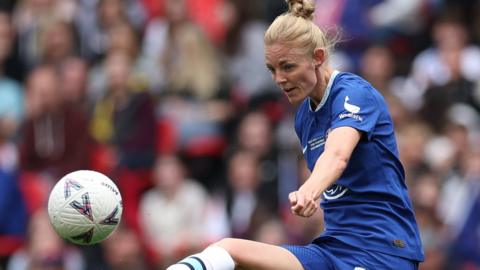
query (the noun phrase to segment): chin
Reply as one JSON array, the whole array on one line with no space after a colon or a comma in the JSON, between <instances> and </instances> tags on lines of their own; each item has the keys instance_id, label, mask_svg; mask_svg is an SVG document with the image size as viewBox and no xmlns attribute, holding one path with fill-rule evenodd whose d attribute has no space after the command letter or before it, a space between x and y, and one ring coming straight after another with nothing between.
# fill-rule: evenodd
<instances>
[{"instance_id":1,"label":"chin","mask_svg":"<svg viewBox=\"0 0 480 270\"><path fill-rule=\"evenodd\" d=\"M297 106L300 105L305 98L306 97L290 96L286 96L290 104L295 105L293 106Z\"/></svg>"}]
</instances>

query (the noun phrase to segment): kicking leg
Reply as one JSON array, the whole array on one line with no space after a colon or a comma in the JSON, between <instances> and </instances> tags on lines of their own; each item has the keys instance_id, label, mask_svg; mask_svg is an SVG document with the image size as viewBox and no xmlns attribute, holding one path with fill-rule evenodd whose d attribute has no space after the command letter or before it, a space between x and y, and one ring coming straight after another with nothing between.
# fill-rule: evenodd
<instances>
[{"instance_id":1,"label":"kicking leg","mask_svg":"<svg viewBox=\"0 0 480 270\"><path fill-rule=\"evenodd\" d=\"M207 248L202 252L191 256L170 267L166 270L231 270L235 269L250 270L296 270L303 269L302 265L294 255L284 248L276 246L248 240L228 238L220 241Z\"/></svg>"},{"instance_id":2,"label":"kicking leg","mask_svg":"<svg viewBox=\"0 0 480 270\"><path fill-rule=\"evenodd\" d=\"M218 246L223 248L228 251L239 269L266 270L299 270L303 269L302 265L294 255L286 249L278 246L248 240L228 238L215 243L214 246Z\"/></svg>"}]
</instances>

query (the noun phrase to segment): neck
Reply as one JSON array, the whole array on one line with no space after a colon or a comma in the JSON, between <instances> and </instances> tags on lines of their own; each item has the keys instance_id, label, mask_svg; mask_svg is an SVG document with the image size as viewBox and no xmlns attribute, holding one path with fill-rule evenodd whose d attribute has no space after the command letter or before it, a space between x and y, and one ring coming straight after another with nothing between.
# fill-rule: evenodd
<instances>
[{"instance_id":1,"label":"neck","mask_svg":"<svg viewBox=\"0 0 480 270\"><path fill-rule=\"evenodd\" d=\"M325 93L326 88L334 70L329 66L324 66L326 67L321 66L320 68L316 70L316 74L318 79L318 81L315 87L315 88L310 96L311 99L315 105L316 107L320 103Z\"/></svg>"}]
</instances>

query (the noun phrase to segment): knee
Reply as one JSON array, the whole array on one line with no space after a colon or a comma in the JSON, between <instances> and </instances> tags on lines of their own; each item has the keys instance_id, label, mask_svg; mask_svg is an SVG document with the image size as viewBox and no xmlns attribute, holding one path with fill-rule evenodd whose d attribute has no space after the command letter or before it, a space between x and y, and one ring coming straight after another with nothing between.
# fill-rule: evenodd
<instances>
[{"instance_id":1,"label":"knee","mask_svg":"<svg viewBox=\"0 0 480 270\"><path fill-rule=\"evenodd\" d=\"M225 238L211 245L212 246L216 246L221 248L225 250L233 259L236 262L242 261L243 255L249 252L248 247L246 240L234 238Z\"/></svg>"},{"instance_id":2,"label":"knee","mask_svg":"<svg viewBox=\"0 0 480 270\"><path fill-rule=\"evenodd\" d=\"M241 260L242 248L241 241L240 239L230 238L225 238L221 240L210 245L212 247L219 247L226 251L231 259L232 259L235 265L238 265Z\"/></svg>"},{"instance_id":3,"label":"knee","mask_svg":"<svg viewBox=\"0 0 480 270\"><path fill-rule=\"evenodd\" d=\"M212 244L211 246L216 246L220 247L224 249L231 254L233 252L236 245L235 243L240 239L230 238L224 238Z\"/></svg>"}]
</instances>

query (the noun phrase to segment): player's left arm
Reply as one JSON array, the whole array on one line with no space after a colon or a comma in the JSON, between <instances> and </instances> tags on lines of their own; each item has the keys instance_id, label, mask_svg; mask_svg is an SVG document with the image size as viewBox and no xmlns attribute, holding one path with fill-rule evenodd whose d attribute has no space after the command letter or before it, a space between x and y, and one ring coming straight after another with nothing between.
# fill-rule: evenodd
<instances>
[{"instance_id":1,"label":"player's left arm","mask_svg":"<svg viewBox=\"0 0 480 270\"><path fill-rule=\"evenodd\" d=\"M348 126L342 126L332 130L329 135L326 142L324 151L317 160L310 177L306 181L298 190L289 194L289 199L292 206L291 209L294 214L305 217L313 215L318 208L318 201L322 193L329 187L341 176L347 165L354 149L361 139L362 133L356 129Z\"/></svg>"}]
</instances>

